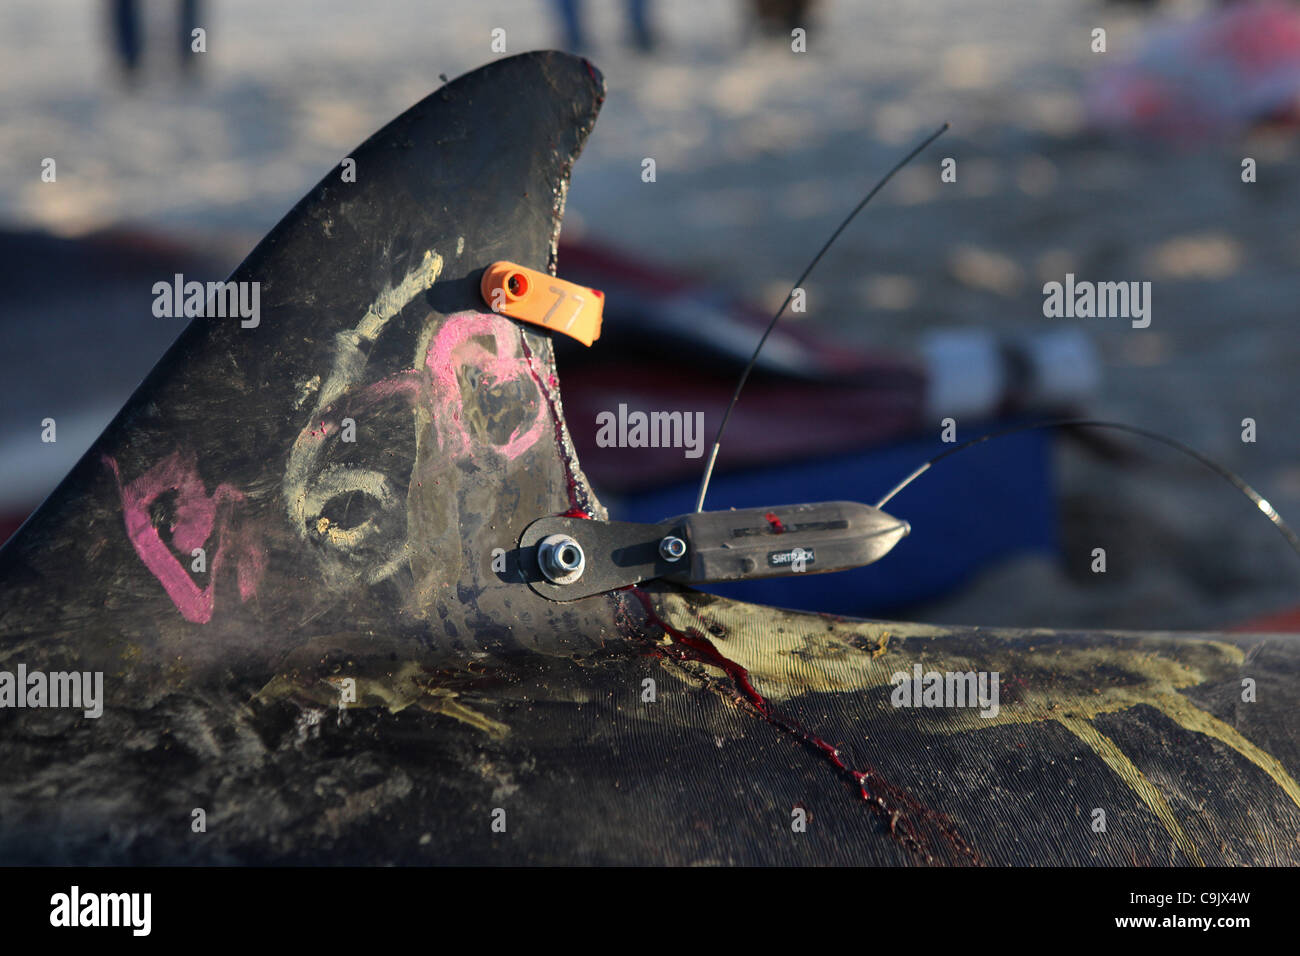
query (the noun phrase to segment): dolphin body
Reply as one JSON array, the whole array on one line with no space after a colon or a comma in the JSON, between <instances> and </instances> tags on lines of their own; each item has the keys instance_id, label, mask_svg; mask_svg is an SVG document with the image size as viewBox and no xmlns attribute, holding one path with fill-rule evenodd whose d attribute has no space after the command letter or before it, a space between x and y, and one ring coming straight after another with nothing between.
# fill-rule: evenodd
<instances>
[{"instance_id":1,"label":"dolphin body","mask_svg":"<svg viewBox=\"0 0 1300 956\"><path fill-rule=\"evenodd\" d=\"M0 553L0 672L102 674L102 714L45 705L0 707L0 861L8 863L273 863L1292 864L1300 863L1300 642L1289 636L980 630L840 619L753 606L661 583L554 604L522 583L517 545L536 517L573 511L606 518L573 453L548 334L486 310L477 283L485 266L502 259L552 273L569 174L603 100L603 79L585 60L551 52L498 60L436 91L354 150L355 183L332 170L259 245L230 279L259 285L260 321L196 317L73 471ZM998 707L926 706L923 673L943 681L998 674Z\"/></svg>"}]
</instances>

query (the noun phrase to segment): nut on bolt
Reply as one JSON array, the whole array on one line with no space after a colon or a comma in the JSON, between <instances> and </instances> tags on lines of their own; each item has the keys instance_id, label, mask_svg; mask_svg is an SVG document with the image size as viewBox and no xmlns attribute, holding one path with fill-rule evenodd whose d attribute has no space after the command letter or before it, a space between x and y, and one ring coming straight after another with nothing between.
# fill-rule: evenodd
<instances>
[{"instance_id":1,"label":"nut on bolt","mask_svg":"<svg viewBox=\"0 0 1300 956\"><path fill-rule=\"evenodd\" d=\"M585 555L579 542L569 535L556 533L548 536L538 543L538 563L543 574L552 584L565 585L574 583L580 579L585 569Z\"/></svg>"},{"instance_id":2,"label":"nut on bolt","mask_svg":"<svg viewBox=\"0 0 1300 956\"><path fill-rule=\"evenodd\" d=\"M686 542L682 538L672 535L667 535L659 542L659 553L666 561L675 562L679 560L686 554L687 548Z\"/></svg>"}]
</instances>

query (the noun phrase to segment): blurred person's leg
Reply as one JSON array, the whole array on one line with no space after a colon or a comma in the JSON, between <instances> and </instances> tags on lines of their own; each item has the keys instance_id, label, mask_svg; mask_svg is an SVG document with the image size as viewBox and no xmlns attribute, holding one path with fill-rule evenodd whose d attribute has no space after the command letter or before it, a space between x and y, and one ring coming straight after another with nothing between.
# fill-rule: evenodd
<instances>
[{"instance_id":1,"label":"blurred person's leg","mask_svg":"<svg viewBox=\"0 0 1300 956\"><path fill-rule=\"evenodd\" d=\"M808 28L813 0L751 0L750 7L754 19L760 31L769 36L785 36L793 29L799 27Z\"/></svg>"},{"instance_id":2,"label":"blurred person's leg","mask_svg":"<svg viewBox=\"0 0 1300 956\"><path fill-rule=\"evenodd\" d=\"M112 0L110 14L113 46L119 62L128 77L135 75L140 64L142 49L142 35L138 4L137 0Z\"/></svg>"},{"instance_id":3,"label":"blurred person's leg","mask_svg":"<svg viewBox=\"0 0 1300 956\"><path fill-rule=\"evenodd\" d=\"M583 34L581 4L580 0L555 0L556 7L561 19L563 34L563 44L565 49L571 52L581 51L585 46L585 38Z\"/></svg>"},{"instance_id":4,"label":"blurred person's leg","mask_svg":"<svg viewBox=\"0 0 1300 956\"><path fill-rule=\"evenodd\" d=\"M180 0L179 17L180 62L183 70L191 72L197 69L199 55L193 52L192 48L193 38L193 31L200 26L199 21L201 10L200 0Z\"/></svg>"},{"instance_id":5,"label":"blurred person's leg","mask_svg":"<svg viewBox=\"0 0 1300 956\"><path fill-rule=\"evenodd\" d=\"M648 14L649 0L628 0L628 15L630 31L630 41L632 45L641 50L647 52L653 49L655 42L654 34L649 25Z\"/></svg>"}]
</instances>

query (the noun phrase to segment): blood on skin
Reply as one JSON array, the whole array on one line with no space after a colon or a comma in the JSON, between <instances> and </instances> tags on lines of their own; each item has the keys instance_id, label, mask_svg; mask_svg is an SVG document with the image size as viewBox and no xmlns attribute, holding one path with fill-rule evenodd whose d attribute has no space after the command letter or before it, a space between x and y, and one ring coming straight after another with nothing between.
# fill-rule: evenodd
<instances>
[{"instance_id":1,"label":"blood on skin","mask_svg":"<svg viewBox=\"0 0 1300 956\"><path fill-rule=\"evenodd\" d=\"M953 848L977 864L982 861L960 835L947 817L920 805L908 794L881 778L874 769L854 770L843 760L837 748L805 730L794 721L778 713L752 685L747 669L723 656L707 638L697 632L683 632L662 619L653 608L649 595L634 585L618 589L635 593L650 620L672 638L673 643L654 652L710 664L728 675L739 690L743 699L771 724L795 737L802 743L826 758L839 770L853 778L862 797L888 821L890 833L906 846L932 861L927 841L915 828L911 818L926 820L942 833ZM579 487L564 448L562 422L549 391L544 387L534 365L532 353L521 333L520 339L528 365L552 414L556 440L564 470L571 508L561 516L588 519L592 516L577 503ZM784 533L785 527L773 512L764 514L776 534ZM553 387L558 385L553 374L549 376Z\"/></svg>"},{"instance_id":2,"label":"blood on skin","mask_svg":"<svg viewBox=\"0 0 1300 956\"><path fill-rule=\"evenodd\" d=\"M565 476L567 497L573 510L582 510L579 500L580 487L574 474L571 462L565 451L563 421L550 392L545 386L537 370L532 351L529 347L522 330L520 330L520 342L530 372L538 385L539 392L546 403L550 412L557 448ZM558 381L552 372L548 377L553 389L558 390ZM565 514L569 517L591 517L585 511L580 514Z\"/></svg>"},{"instance_id":3,"label":"blood on skin","mask_svg":"<svg viewBox=\"0 0 1300 956\"><path fill-rule=\"evenodd\" d=\"M979 856L957 831L955 826L947 816L925 807L904 791L880 777L875 768L854 769L846 763L837 748L806 730L795 721L781 714L754 688L746 668L722 655L705 636L695 631L684 632L674 627L657 614L647 592L634 585L619 589L633 593L641 604L650 622L662 629L674 642L660 651L679 660L693 660L719 668L730 677L740 692L738 699L746 701L768 722L793 736L803 744L824 757L840 771L853 779L863 799L888 822L890 833L910 849L923 855L927 861L933 861L928 842L915 826L913 820L928 822L942 835L953 849L976 864L982 863Z\"/></svg>"}]
</instances>

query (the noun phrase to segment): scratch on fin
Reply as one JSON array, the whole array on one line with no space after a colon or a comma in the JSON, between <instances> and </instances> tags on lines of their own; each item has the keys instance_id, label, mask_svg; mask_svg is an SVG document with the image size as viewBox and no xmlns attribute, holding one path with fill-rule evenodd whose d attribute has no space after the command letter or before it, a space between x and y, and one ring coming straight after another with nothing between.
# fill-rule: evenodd
<instances>
[{"instance_id":1,"label":"scratch on fin","mask_svg":"<svg viewBox=\"0 0 1300 956\"><path fill-rule=\"evenodd\" d=\"M1196 866L1205 866L1196 847L1175 817L1172 809L1162 794L1141 772L1113 741L1095 728L1088 720L1077 717L1062 716L1055 718L1096 753L1148 807L1159 819L1176 844Z\"/></svg>"},{"instance_id":2,"label":"scratch on fin","mask_svg":"<svg viewBox=\"0 0 1300 956\"><path fill-rule=\"evenodd\" d=\"M1269 775L1296 805L1300 808L1300 787L1277 759L1241 735L1235 728L1194 705L1187 699L1177 694L1159 694L1151 701L1152 705L1185 729L1212 737L1227 745L1253 763Z\"/></svg>"},{"instance_id":3,"label":"scratch on fin","mask_svg":"<svg viewBox=\"0 0 1300 956\"><path fill-rule=\"evenodd\" d=\"M356 701L340 705L339 686L342 677L319 678L309 674L290 673L277 675L254 695L255 700L267 702L283 699L305 700L323 706L350 710L380 707L395 715L413 704L424 710L452 718L476 729L495 739L502 739L510 733L510 726L494 719L461 701L456 691L429 684L421 667L413 661L404 664L395 672L379 677L349 675L355 682Z\"/></svg>"},{"instance_id":4,"label":"scratch on fin","mask_svg":"<svg viewBox=\"0 0 1300 956\"><path fill-rule=\"evenodd\" d=\"M454 692L446 692L435 689L427 692L425 697L420 698L417 702L422 709L450 717L475 728L495 739L502 739L509 733L510 727L460 702Z\"/></svg>"}]
</instances>

